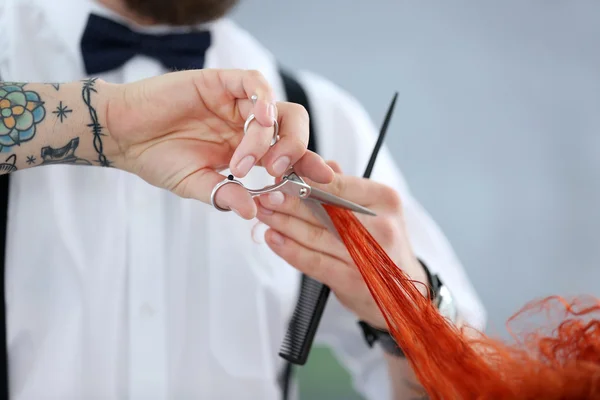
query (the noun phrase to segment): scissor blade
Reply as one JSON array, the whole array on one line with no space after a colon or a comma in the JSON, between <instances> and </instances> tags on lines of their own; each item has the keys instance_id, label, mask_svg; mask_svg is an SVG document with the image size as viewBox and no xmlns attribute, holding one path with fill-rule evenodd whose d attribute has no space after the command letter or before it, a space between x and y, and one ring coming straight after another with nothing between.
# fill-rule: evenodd
<instances>
[{"instance_id":1,"label":"scissor blade","mask_svg":"<svg viewBox=\"0 0 600 400\"><path fill-rule=\"evenodd\" d=\"M336 228L328 214L324 208L323 208L321 203L317 200L308 199L305 204L309 207L315 217L336 237L341 241L341 238Z\"/></svg>"},{"instance_id":2,"label":"scissor blade","mask_svg":"<svg viewBox=\"0 0 600 400\"><path fill-rule=\"evenodd\" d=\"M367 208L341 198L316 188L311 188L309 198L316 200L322 203L331 205L351 210L356 212L373 216L376 216L376 213Z\"/></svg>"}]
</instances>

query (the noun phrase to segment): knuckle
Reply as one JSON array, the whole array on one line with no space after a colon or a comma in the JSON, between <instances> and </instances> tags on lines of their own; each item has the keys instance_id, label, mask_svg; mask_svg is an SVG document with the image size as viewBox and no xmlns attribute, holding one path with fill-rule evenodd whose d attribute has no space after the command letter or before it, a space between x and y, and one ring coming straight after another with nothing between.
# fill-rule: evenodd
<instances>
[{"instance_id":1,"label":"knuckle","mask_svg":"<svg viewBox=\"0 0 600 400\"><path fill-rule=\"evenodd\" d=\"M297 215L300 208L300 199L292 195L286 194L284 196L284 201L281 205L280 207L280 211L291 214L292 215Z\"/></svg>"},{"instance_id":2,"label":"knuckle","mask_svg":"<svg viewBox=\"0 0 600 400\"><path fill-rule=\"evenodd\" d=\"M377 218L377 221L373 221L375 231L380 239L382 245L388 245L394 243L396 235L397 229L397 224L392 218L388 217Z\"/></svg>"},{"instance_id":3,"label":"knuckle","mask_svg":"<svg viewBox=\"0 0 600 400\"><path fill-rule=\"evenodd\" d=\"M297 114L300 120L307 125L310 119L310 118L309 114L307 110L303 105L295 103L292 103L293 111L293 112Z\"/></svg>"},{"instance_id":4,"label":"knuckle","mask_svg":"<svg viewBox=\"0 0 600 400\"><path fill-rule=\"evenodd\" d=\"M386 186L383 191L382 196L385 202L392 210L397 212L402 210L403 206L402 199L397 191L390 187Z\"/></svg>"},{"instance_id":5,"label":"knuckle","mask_svg":"<svg viewBox=\"0 0 600 400\"><path fill-rule=\"evenodd\" d=\"M333 191L333 194L338 195L338 196L346 192L347 183L345 179L341 176L340 175L336 175L336 177L333 182L331 187Z\"/></svg>"},{"instance_id":6,"label":"knuckle","mask_svg":"<svg viewBox=\"0 0 600 400\"><path fill-rule=\"evenodd\" d=\"M257 80L264 81L264 77L262 73L259 70L253 69L249 70L248 69L247 73L250 78L254 80Z\"/></svg>"},{"instance_id":7,"label":"knuckle","mask_svg":"<svg viewBox=\"0 0 600 400\"><path fill-rule=\"evenodd\" d=\"M316 278L321 275L322 270L323 266L323 258L320 253L316 252L311 252L306 259L306 263L304 266L304 270L306 274L314 278Z\"/></svg>"},{"instance_id":8,"label":"knuckle","mask_svg":"<svg viewBox=\"0 0 600 400\"><path fill-rule=\"evenodd\" d=\"M290 230L290 228L293 228L292 223L292 219L289 215L285 214L277 213L279 214L278 216L280 220L281 227L282 227L285 232L286 230L286 232Z\"/></svg>"},{"instance_id":9,"label":"knuckle","mask_svg":"<svg viewBox=\"0 0 600 400\"><path fill-rule=\"evenodd\" d=\"M308 144L308 137L299 137L295 136L291 138L290 137L289 144L290 150L291 152L299 157L301 157L304 153Z\"/></svg>"},{"instance_id":10,"label":"knuckle","mask_svg":"<svg viewBox=\"0 0 600 400\"><path fill-rule=\"evenodd\" d=\"M325 236L326 230L320 227L312 226L311 229L311 233L309 239L310 240L315 242L313 243L320 243L327 238Z\"/></svg>"}]
</instances>

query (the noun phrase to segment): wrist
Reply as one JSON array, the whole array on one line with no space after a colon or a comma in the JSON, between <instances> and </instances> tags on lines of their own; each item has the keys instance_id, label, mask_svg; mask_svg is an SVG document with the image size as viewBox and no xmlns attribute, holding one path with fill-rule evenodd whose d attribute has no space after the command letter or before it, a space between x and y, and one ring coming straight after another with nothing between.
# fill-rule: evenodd
<instances>
[{"instance_id":1,"label":"wrist","mask_svg":"<svg viewBox=\"0 0 600 400\"><path fill-rule=\"evenodd\" d=\"M116 99L122 97L123 85L109 83L97 78L90 78L82 82L81 93L83 104L84 121L87 128L86 134L90 139L90 145L86 147L89 159L93 162L94 165L106 167L119 167L123 156L119 142L113 133L112 127L117 124L110 120L110 110Z\"/></svg>"},{"instance_id":2,"label":"wrist","mask_svg":"<svg viewBox=\"0 0 600 400\"><path fill-rule=\"evenodd\" d=\"M448 289L437 275L433 274L424 263L420 259L416 259L420 266L420 270L424 277L418 280L424 283L422 291L423 295L428 297L438 310L440 314L456 325L458 316L455 304L451 294ZM404 357L404 354L388 331L384 329L376 327L363 321L359 321L359 325L362 329L363 335L369 347L373 346L375 342L379 342L383 350L388 356L397 357ZM416 279L413 275L410 279Z\"/></svg>"}]
</instances>

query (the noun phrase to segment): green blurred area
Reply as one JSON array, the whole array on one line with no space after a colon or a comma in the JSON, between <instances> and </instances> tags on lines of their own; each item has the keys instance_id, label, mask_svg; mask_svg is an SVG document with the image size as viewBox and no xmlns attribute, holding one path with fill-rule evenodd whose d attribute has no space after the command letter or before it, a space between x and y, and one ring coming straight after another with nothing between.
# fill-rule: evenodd
<instances>
[{"instance_id":1,"label":"green blurred area","mask_svg":"<svg viewBox=\"0 0 600 400\"><path fill-rule=\"evenodd\" d=\"M323 399L332 400L365 400L353 390L350 376L346 370L336 360L329 349L321 347L314 347L311 351L308 362L301 368L297 369L297 375L299 380L300 400L319 400Z\"/></svg>"}]
</instances>

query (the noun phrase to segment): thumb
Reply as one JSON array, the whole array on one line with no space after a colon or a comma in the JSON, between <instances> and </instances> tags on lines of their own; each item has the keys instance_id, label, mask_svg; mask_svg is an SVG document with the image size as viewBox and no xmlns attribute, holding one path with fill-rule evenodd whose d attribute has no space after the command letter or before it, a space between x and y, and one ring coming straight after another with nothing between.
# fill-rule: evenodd
<instances>
[{"instance_id":1,"label":"thumb","mask_svg":"<svg viewBox=\"0 0 600 400\"><path fill-rule=\"evenodd\" d=\"M214 202L219 208L226 209L233 211L243 218L249 220L255 218L257 211L257 207L251 196L245 188L238 184L233 183L225 184L218 188L214 196ZM228 178L212 170L203 169L192 174L185 178L178 187L178 191L183 193L175 193L187 198L192 198L210 204L211 193L218 184L223 182Z\"/></svg>"}]
</instances>

